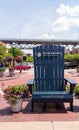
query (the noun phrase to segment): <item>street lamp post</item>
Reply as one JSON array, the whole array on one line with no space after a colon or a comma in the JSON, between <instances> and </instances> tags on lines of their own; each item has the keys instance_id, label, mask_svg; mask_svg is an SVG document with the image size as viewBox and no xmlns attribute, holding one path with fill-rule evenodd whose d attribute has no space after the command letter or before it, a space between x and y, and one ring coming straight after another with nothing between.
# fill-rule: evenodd
<instances>
[{"instance_id":1,"label":"street lamp post","mask_svg":"<svg viewBox=\"0 0 79 130\"><path fill-rule=\"evenodd\" d=\"M12 48L13 58L13 68L15 64L14 55L14 49L15 43L12 44Z\"/></svg>"}]
</instances>

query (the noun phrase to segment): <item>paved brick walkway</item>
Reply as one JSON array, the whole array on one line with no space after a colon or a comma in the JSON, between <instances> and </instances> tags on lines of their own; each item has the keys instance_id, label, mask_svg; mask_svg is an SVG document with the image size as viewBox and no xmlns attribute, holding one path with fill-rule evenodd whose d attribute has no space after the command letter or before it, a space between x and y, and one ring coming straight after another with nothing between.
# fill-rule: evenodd
<instances>
[{"instance_id":1,"label":"paved brick walkway","mask_svg":"<svg viewBox=\"0 0 79 130\"><path fill-rule=\"evenodd\" d=\"M5 100L1 94L0 95L0 122L16 122L33 121L79 121L79 100L74 98L74 110L73 112L69 111L69 103L66 103L63 105L47 104L46 109L47 110L43 111L43 104L36 104L35 107L35 112L33 113L32 114L30 110L31 108L31 99L29 99L23 102L23 107L21 112L17 113L12 113L10 110L10 106ZM24 72L14 79L14 78L11 80L0 81L0 86L2 87L3 84L3 87L7 87L9 85L25 83L31 78L33 78L33 69L32 69L26 72ZM74 74L75 75L78 73L76 73L74 71L76 70L69 70L65 72L65 77L68 77L74 79L77 83L77 80L79 84L79 76L77 75L75 78ZM74 72L75 73L73 73L73 74L70 72Z\"/></svg>"},{"instance_id":2,"label":"paved brick walkway","mask_svg":"<svg viewBox=\"0 0 79 130\"><path fill-rule=\"evenodd\" d=\"M65 70L65 77L66 77L73 80L79 84L79 73L77 73L76 69L67 69L69 70Z\"/></svg>"},{"instance_id":3,"label":"paved brick walkway","mask_svg":"<svg viewBox=\"0 0 79 130\"><path fill-rule=\"evenodd\" d=\"M21 84L25 83L31 78L33 78L33 69L29 69L31 70L24 71L21 73L18 71L16 71L14 76L10 77L9 76L8 72L5 73L5 76L0 78L0 88L6 87L12 85Z\"/></svg>"}]
</instances>

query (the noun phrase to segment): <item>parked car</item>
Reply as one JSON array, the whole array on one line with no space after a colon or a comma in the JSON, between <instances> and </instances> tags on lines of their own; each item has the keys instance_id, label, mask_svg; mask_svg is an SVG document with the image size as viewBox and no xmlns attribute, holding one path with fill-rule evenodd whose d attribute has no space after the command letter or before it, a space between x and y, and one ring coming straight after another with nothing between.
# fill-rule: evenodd
<instances>
[{"instance_id":1,"label":"parked car","mask_svg":"<svg viewBox=\"0 0 79 130\"><path fill-rule=\"evenodd\" d=\"M27 70L31 68L29 65L22 65L24 64L20 65L14 66L14 69L20 70L23 69L21 70L26 70L27 68Z\"/></svg>"},{"instance_id":2,"label":"parked car","mask_svg":"<svg viewBox=\"0 0 79 130\"><path fill-rule=\"evenodd\" d=\"M34 67L34 63L29 63L31 62L26 63L28 62L23 62L22 65L27 65L31 67L32 69Z\"/></svg>"},{"instance_id":3,"label":"parked car","mask_svg":"<svg viewBox=\"0 0 79 130\"><path fill-rule=\"evenodd\" d=\"M26 65L25 66L29 64L27 62L23 62L22 65Z\"/></svg>"},{"instance_id":4,"label":"parked car","mask_svg":"<svg viewBox=\"0 0 79 130\"><path fill-rule=\"evenodd\" d=\"M64 62L64 68L66 69L73 68L77 67L77 65L72 63L73 62Z\"/></svg>"},{"instance_id":5,"label":"parked car","mask_svg":"<svg viewBox=\"0 0 79 130\"><path fill-rule=\"evenodd\" d=\"M28 64L32 69L34 67L34 63L28 63Z\"/></svg>"}]
</instances>

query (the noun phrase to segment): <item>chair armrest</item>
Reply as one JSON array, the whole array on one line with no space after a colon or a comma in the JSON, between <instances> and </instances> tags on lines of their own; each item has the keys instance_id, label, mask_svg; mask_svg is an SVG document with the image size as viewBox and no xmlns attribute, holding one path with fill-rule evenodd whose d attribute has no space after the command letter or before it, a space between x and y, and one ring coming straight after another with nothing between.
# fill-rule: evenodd
<instances>
[{"instance_id":1,"label":"chair armrest","mask_svg":"<svg viewBox=\"0 0 79 130\"><path fill-rule=\"evenodd\" d=\"M27 85L29 88L30 93L32 94L32 88L34 84L34 79L30 79L27 83Z\"/></svg>"},{"instance_id":2,"label":"chair armrest","mask_svg":"<svg viewBox=\"0 0 79 130\"><path fill-rule=\"evenodd\" d=\"M75 84L78 84L74 81L67 78L64 78L65 81L70 83L71 84L77 85Z\"/></svg>"},{"instance_id":3,"label":"chair armrest","mask_svg":"<svg viewBox=\"0 0 79 130\"><path fill-rule=\"evenodd\" d=\"M67 85L67 82L70 83L70 93L73 94L73 92L74 88L77 83L72 80L71 80L67 78L63 79L65 80L65 85Z\"/></svg>"},{"instance_id":4,"label":"chair armrest","mask_svg":"<svg viewBox=\"0 0 79 130\"><path fill-rule=\"evenodd\" d=\"M33 85L34 83L34 79L30 79L27 83L27 85Z\"/></svg>"}]
</instances>

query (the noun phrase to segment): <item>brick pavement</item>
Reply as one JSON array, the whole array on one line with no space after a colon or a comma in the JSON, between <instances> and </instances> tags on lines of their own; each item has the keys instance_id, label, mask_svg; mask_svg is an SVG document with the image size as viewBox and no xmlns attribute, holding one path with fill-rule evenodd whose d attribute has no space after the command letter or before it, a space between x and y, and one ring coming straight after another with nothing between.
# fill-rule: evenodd
<instances>
[{"instance_id":1,"label":"brick pavement","mask_svg":"<svg viewBox=\"0 0 79 130\"><path fill-rule=\"evenodd\" d=\"M32 114L30 110L31 108L31 99L29 99L23 102L23 104L22 111L18 113L13 113L10 111L10 107L8 103L5 100L1 94L0 96L0 122L16 122L33 121L79 121L79 100L74 98L74 110L73 112L69 111L69 103L64 103L64 105L60 105L58 106L54 104L47 104L46 109L47 110L43 111L42 112L43 104L35 104L35 112L33 113ZM2 83L0 80L0 84L1 86L3 81L4 82L4 87L6 87L11 84L13 85L14 84L26 83L29 79L33 77L33 69L25 73L21 74L18 78L10 80L2 81ZM69 73L73 71L67 70L69 71L65 72L65 77L68 77L73 79L73 78L77 81L79 82L79 78L77 75L75 79L75 75L74 77L72 76L77 74L75 73L73 74Z\"/></svg>"},{"instance_id":2,"label":"brick pavement","mask_svg":"<svg viewBox=\"0 0 79 130\"><path fill-rule=\"evenodd\" d=\"M79 84L79 73L77 73L76 69L67 69L69 70L65 70L65 77L73 80Z\"/></svg>"},{"instance_id":3,"label":"brick pavement","mask_svg":"<svg viewBox=\"0 0 79 130\"><path fill-rule=\"evenodd\" d=\"M8 74L4 74L7 75L1 78L0 79L0 86L1 88L6 87L12 85L21 84L25 83L31 78L33 78L33 69L31 69L27 71L23 71L21 74L19 71L16 71L14 76L13 77L9 77ZM8 73L8 72L7 71L7 73Z\"/></svg>"}]
</instances>

